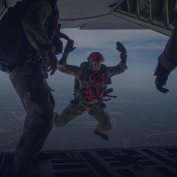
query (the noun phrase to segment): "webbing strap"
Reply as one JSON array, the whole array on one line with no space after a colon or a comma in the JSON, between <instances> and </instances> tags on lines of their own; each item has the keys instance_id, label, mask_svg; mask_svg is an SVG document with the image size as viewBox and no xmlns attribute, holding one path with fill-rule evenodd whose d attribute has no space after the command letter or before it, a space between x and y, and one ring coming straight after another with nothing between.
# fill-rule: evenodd
<instances>
[{"instance_id":1,"label":"webbing strap","mask_svg":"<svg viewBox=\"0 0 177 177\"><path fill-rule=\"evenodd\" d=\"M85 86L89 86L94 88L95 87L105 88L107 86L105 84L101 85L101 84L98 85L90 83L92 82L85 81L81 81L81 85Z\"/></svg>"},{"instance_id":2,"label":"webbing strap","mask_svg":"<svg viewBox=\"0 0 177 177\"><path fill-rule=\"evenodd\" d=\"M117 98L117 96L113 96L105 94L107 95L104 96L115 98Z\"/></svg>"}]
</instances>

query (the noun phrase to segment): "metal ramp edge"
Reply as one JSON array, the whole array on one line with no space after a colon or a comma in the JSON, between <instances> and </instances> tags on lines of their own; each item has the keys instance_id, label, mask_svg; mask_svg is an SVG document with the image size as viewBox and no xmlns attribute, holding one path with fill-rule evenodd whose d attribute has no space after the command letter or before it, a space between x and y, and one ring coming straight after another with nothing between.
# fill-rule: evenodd
<instances>
[{"instance_id":1,"label":"metal ramp edge","mask_svg":"<svg viewBox=\"0 0 177 177\"><path fill-rule=\"evenodd\" d=\"M74 150L47 151L43 151L39 158L37 163L33 171L31 172L30 177L177 177L177 146L168 146L166 147L158 147L136 148L116 148L112 149ZM14 153L7 152L3 153L0 153L0 177L8 177L9 173L11 169L14 157Z\"/></svg>"}]
</instances>

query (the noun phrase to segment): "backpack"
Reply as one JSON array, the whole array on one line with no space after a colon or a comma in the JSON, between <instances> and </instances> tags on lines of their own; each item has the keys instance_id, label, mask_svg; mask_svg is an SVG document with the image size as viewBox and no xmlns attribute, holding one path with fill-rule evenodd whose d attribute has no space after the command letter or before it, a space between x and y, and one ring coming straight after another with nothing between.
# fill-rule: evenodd
<instances>
[{"instance_id":1,"label":"backpack","mask_svg":"<svg viewBox=\"0 0 177 177\"><path fill-rule=\"evenodd\" d=\"M16 5L12 8L11 6L6 13L0 21L0 63L5 65L8 66L9 64L18 63L22 62L23 58L22 53L23 55L23 46L26 40L26 36L24 32L22 24L22 20L31 2L35 0L23 0L21 1L16 3Z\"/></svg>"},{"instance_id":2,"label":"backpack","mask_svg":"<svg viewBox=\"0 0 177 177\"><path fill-rule=\"evenodd\" d=\"M16 5L12 8L11 6L8 10L8 11L3 17L0 21L0 70L3 71L1 68L11 65L18 65L18 64L23 62L25 56L23 56L24 51L23 51L27 40L26 37L22 24L22 20L24 17L26 12L30 5L34 0L23 0L21 1L16 3ZM46 0L50 3L53 10L52 14L52 18L57 18L57 20L59 16L58 12L54 11L54 0ZM58 45L62 45L59 42Z\"/></svg>"}]
</instances>

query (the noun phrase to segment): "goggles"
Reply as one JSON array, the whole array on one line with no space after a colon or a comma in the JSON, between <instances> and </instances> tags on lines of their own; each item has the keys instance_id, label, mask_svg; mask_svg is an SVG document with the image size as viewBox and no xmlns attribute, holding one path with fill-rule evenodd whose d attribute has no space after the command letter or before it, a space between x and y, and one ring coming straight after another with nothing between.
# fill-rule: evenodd
<instances>
[{"instance_id":1,"label":"goggles","mask_svg":"<svg viewBox=\"0 0 177 177\"><path fill-rule=\"evenodd\" d=\"M102 62L91 62L92 66L101 66Z\"/></svg>"}]
</instances>

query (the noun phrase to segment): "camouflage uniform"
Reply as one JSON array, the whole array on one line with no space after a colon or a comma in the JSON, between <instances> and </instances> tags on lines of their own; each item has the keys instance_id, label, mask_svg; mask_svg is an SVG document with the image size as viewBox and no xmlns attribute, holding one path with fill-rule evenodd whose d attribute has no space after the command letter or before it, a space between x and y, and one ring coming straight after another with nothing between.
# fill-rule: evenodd
<instances>
[{"instance_id":1,"label":"camouflage uniform","mask_svg":"<svg viewBox=\"0 0 177 177\"><path fill-rule=\"evenodd\" d=\"M98 103L98 100L94 99L89 102L83 102L83 104L82 104L78 102L71 101L68 107L63 110L61 114L61 115L56 116L55 120L54 121L54 125L57 127L62 127L64 126L77 116L81 114L84 111L88 111L88 113L94 117L98 122L98 124L96 128L97 131L101 133L104 131L109 131L112 127L110 122L109 115L104 111L104 107L102 107L102 103L99 107L91 106ZM70 65L67 65L64 61L61 65L61 62L58 68L59 70L60 71L67 74L75 76L79 81L80 82L81 82L79 79L80 75L83 73L83 69L84 68ZM106 70L107 68L108 77L112 77L113 76L121 73L128 68L125 65L120 62L117 66L111 67L107 67Z\"/></svg>"},{"instance_id":2,"label":"camouflage uniform","mask_svg":"<svg viewBox=\"0 0 177 177\"><path fill-rule=\"evenodd\" d=\"M34 166L40 151L49 133L53 126L53 112L55 104L53 97L51 93L51 88L47 85L46 78L46 74L43 67L41 66L40 61L36 60L37 61L27 62L25 63L8 74L14 87L21 99L23 105L27 113L25 120L24 125L23 133L18 143L16 148L14 161L12 169L12 174L19 177L25 177L32 170ZM40 57L44 57L46 53L50 51L52 52L56 49L50 40L50 22L52 10L50 3L45 0L36 0L30 4L30 6L26 13L24 18L22 22L24 29L26 35L29 42L27 48L26 54L33 54L34 51L37 51Z\"/></svg>"},{"instance_id":3,"label":"camouflage uniform","mask_svg":"<svg viewBox=\"0 0 177 177\"><path fill-rule=\"evenodd\" d=\"M158 62L163 66L169 71L171 71L175 69L177 65L177 25L176 25L173 31L171 36L168 41L164 50L160 56L158 58Z\"/></svg>"}]
</instances>

